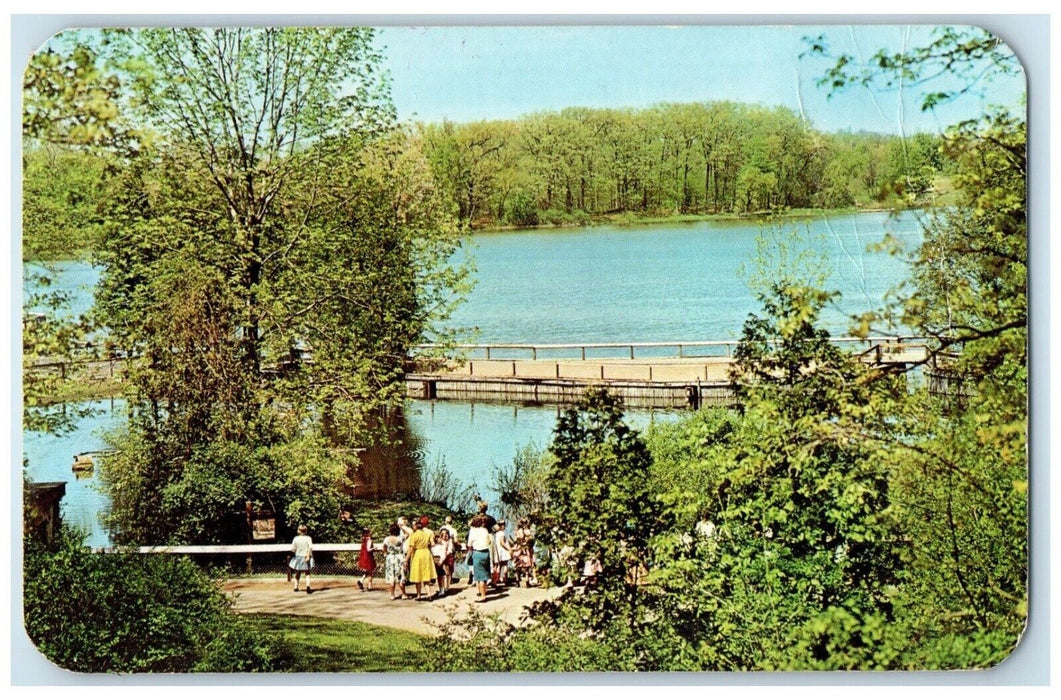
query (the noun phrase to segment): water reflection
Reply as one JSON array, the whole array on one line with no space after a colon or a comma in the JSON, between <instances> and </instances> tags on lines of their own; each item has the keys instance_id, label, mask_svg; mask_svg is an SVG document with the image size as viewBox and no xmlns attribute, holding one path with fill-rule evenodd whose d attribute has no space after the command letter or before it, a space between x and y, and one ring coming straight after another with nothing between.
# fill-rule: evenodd
<instances>
[{"instance_id":1,"label":"water reflection","mask_svg":"<svg viewBox=\"0 0 1061 700\"><path fill-rule=\"evenodd\" d=\"M419 435L406 419L405 411L397 410L376 418L373 422L371 433L378 436L373 444L359 452L359 465L353 477L354 484L353 497L369 499L404 497L414 497L420 492L424 438Z\"/></svg>"}]
</instances>

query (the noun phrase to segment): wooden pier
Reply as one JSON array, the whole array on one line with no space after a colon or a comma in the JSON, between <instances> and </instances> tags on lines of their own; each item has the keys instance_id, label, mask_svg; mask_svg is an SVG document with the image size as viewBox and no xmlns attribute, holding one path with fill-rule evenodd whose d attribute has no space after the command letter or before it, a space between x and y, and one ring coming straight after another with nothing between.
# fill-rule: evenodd
<instances>
[{"instance_id":1,"label":"wooden pier","mask_svg":"<svg viewBox=\"0 0 1061 700\"><path fill-rule=\"evenodd\" d=\"M545 345L459 345L462 357L445 361L440 369L425 370L415 366L405 377L409 397L430 400L491 401L560 404L575 403L589 387L603 387L623 398L627 406L659 408L721 406L733 403L734 387L730 377L736 341L708 341L702 342ZM928 359L927 345L894 338L841 339L835 342L846 345L864 362L875 365L913 365ZM613 355L594 358L593 354ZM547 359L547 355L562 355Z\"/></svg>"},{"instance_id":2,"label":"wooden pier","mask_svg":"<svg viewBox=\"0 0 1061 700\"><path fill-rule=\"evenodd\" d=\"M734 389L730 376L738 340L719 341L561 344L503 344L459 345L443 349L433 346L413 347L404 381L408 397L417 399L562 404L575 403L589 387L604 387L623 398L628 406L655 408L722 406L733 403ZM881 337L873 338L835 338L833 342L872 366L911 366L927 363L932 358L925 338ZM115 357L100 359L91 356L71 362L38 362L29 371L75 378L86 383L122 382L125 375L125 359ZM312 364L312 357L307 353L301 361Z\"/></svg>"}]
</instances>

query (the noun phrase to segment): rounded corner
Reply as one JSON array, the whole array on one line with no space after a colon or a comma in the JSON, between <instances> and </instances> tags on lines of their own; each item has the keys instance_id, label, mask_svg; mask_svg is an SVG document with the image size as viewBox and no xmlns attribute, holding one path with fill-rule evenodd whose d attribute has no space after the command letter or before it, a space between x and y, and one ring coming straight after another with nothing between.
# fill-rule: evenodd
<instances>
[{"instance_id":1,"label":"rounded corner","mask_svg":"<svg viewBox=\"0 0 1061 700\"><path fill-rule=\"evenodd\" d=\"M969 23L955 26L976 30L982 32L995 40L1014 58L1024 82L1025 95L1028 89L1028 75L1024 60L1015 46L1001 34L997 31L989 27L974 23Z\"/></svg>"}]
</instances>

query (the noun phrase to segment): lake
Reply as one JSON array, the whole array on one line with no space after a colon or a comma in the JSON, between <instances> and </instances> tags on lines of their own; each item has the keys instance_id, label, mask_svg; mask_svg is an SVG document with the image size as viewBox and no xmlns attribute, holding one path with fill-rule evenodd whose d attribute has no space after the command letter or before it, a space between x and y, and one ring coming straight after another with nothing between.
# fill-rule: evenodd
<instances>
[{"instance_id":1,"label":"lake","mask_svg":"<svg viewBox=\"0 0 1061 700\"><path fill-rule=\"evenodd\" d=\"M835 335L847 335L850 316L879 306L889 290L905 278L908 266L900 259L866 249L888 233L912 248L922 237L916 213L905 212L896 216L876 212L788 221L780 232L752 222L701 222L671 225L607 226L576 230L536 230L473 234L467 248L476 263L476 286L449 325L476 329L476 342L515 343L663 342L736 339L747 315L760 310L746 274L755 268L760 235L791 242L797 234L824 262L828 288L842 295L823 312L823 324ZM528 444L547 446L558 414L555 407L410 401L406 407L407 447L388 464L378 464L364 476L371 490L399 489L414 479L416 467L444 465L463 483L479 490L489 500L497 497L492 488L494 468L510 463L518 449ZM62 436L26 432L23 450L31 480L68 482L63 517L87 530L92 547L110 543L96 516L107 505L93 475L76 480L70 468L74 454L103 448L102 432L121 425L125 418L123 401L92 402L98 413L80 422L75 432ZM52 288L71 294L70 313L80 313L90 308L92 290L100 274L85 262L56 263ZM634 427L646 428L653 420L672 420L676 413L639 411L628 416Z\"/></svg>"}]
</instances>

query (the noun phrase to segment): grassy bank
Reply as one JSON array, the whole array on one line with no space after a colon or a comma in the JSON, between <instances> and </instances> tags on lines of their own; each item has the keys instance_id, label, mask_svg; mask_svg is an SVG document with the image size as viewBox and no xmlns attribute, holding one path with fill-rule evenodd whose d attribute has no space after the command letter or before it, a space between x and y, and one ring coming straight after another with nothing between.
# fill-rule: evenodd
<instances>
[{"instance_id":1,"label":"grassy bank","mask_svg":"<svg viewBox=\"0 0 1061 700\"><path fill-rule=\"evenodd\" d=\"M702 222L760 222L823 216L835 216L882 211L897 212L910 208L896 204L895 206L875 205L871 207L849 207L829 209L808 208L787 210L774 212L696 214L644 214L629 212L578 216L570 214L570 220L558 222L543 223L536 226L506 226L490 225L472 229L476 232L487 233L526 230L576 229L597 226L669 225Z\"/></svg>"},{"instance_id":2,"label":"grassy bank","mask_svg":"<svg viewBox=\"0 0 1061 700\"><path fill-rule=\"evenodd\" d=\"M292 666L284 670L292 672L323 673L364 672L417 672L414 660L424 653L422 642L424 637L410 632L358 622L292 615L248 614L244 617L256 631L265 634L274 634L282 638L293 652Z\"/></svg>"},{"instance_id":3,"label":"grassy bank","mask_svg":"<svg viewBox=\"0 0 1061 700\"><path fill-rule=\"evenodd\" d=\"M46 368L24 370L24 372L38 372L52 375L47 381L45 392L36 399L43 406L120 397L130 388L124 377L124 368L119 364L112 369L107 363L70 363L63 377L55 376L61 371L54 366Z\"/></svg>"}]
</instances>

